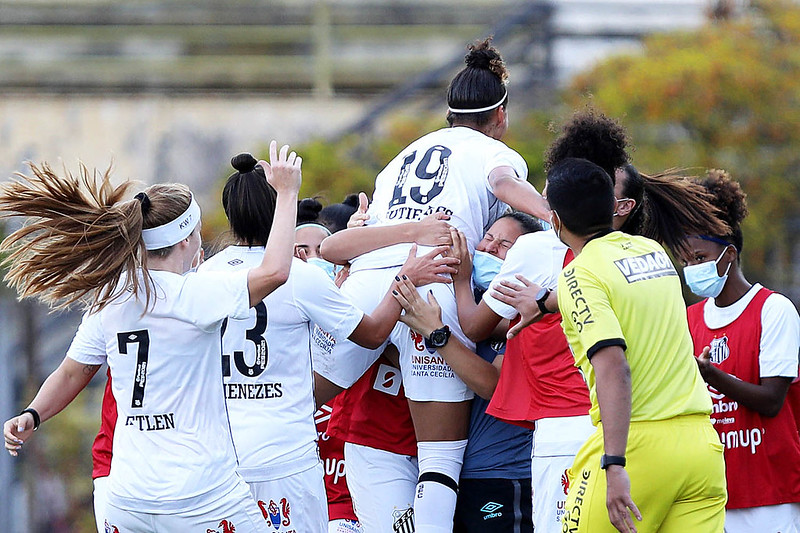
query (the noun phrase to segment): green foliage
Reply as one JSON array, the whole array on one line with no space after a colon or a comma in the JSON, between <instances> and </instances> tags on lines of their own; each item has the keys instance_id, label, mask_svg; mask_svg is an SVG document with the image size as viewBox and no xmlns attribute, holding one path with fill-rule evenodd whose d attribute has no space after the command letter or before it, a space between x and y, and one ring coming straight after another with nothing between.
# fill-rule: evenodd
<instances>
[{"instance_id":1,"label":"green foliage","mask_svg":"<svg viewBox=\"0 0 800 533\"><path fill-rule=\"evenodd\" d=\"M752 12L744 18L710 24L694 32L682 32L653 36L645 40L641 53L613 57L577 77L565 92L565 100L571 107L589 103L612 116L619 117L628 129L635 145L634 164L648 173L672 167L683 167L701 173L707 168L724 168L740 181L748 195L750 214L744 225L745 241L745 268L755 276L779 288L789 282L788 223L800 215L800 53L800 5L785 1L767 1L754 4Z\"/></svg>"}]
</instances>

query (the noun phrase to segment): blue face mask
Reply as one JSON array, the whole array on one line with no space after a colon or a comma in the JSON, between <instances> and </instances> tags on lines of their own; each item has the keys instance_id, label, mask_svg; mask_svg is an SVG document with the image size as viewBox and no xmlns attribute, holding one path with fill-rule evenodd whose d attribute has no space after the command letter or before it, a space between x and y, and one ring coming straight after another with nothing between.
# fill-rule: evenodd
<instances>
[{"instance_id":1,"label":"blue face mask","mask_svg":"<svg viewBox=\"0 0 800 533\"><path fill-rule=\"evenodd\" d=\"M473 271L472 275L474 285L481 290L488 290L490 283L499 272L503 263L503 260L491 254L476 250L473 259Z\"/></svg>"},{"instance_id":2,"label":"blue face mask","mask_svg":"<svg viewBox=\"0 0 800 533\"><path fill-rule=\"evenodd\" d=\"M335 265L321 258L313 257L307 259L307 262L316 266L320 268L325 271L332 280L335 278Z\"/></svg>"},{"instance_id":3,"label":"blue face mask","mask_svg":"<svg viewBox=\"0 0 800 533\"><path fill-rule=\"evenodd\" d=\"M683 271L686 283L692 292L698 296L705 298L716 298L721 292L728 278L728 273L730 269L730 263L723 276L718 276L717 265L727 249L727 246L716 260L709 261L694 265L684 267Z\"/></svg>"}]
</instances>

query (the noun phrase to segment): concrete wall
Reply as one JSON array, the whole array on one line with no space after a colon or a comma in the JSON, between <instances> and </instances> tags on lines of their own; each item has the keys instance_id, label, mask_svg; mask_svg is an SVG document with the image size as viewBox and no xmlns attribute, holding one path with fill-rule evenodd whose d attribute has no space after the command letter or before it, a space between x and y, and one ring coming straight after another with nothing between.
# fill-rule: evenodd
<instances>
[{"instance_id":1,"label":"concrete wall","mask_svg":"<svg viewBox=\"0 0 800 533\"><path fill-rule=\"evenodd\" d=\"M5 180L15 171L24 170L23 160L57 162L61 159L74 171L79 159L90 167L105 169L113 158L116 178L138 179L146 182L167 181L186 182L202 197L211 184L230 170L229 159L240 151L258 151L274 138L280 142L298 144L314 136L324 136L337 131L357 118L363 107L363 100L337 98L333 100L227 96L184 96L180 97L148 96L79 97L31 95L11 95L0 99L0 179Z\"/></svg>"}]
</instances>

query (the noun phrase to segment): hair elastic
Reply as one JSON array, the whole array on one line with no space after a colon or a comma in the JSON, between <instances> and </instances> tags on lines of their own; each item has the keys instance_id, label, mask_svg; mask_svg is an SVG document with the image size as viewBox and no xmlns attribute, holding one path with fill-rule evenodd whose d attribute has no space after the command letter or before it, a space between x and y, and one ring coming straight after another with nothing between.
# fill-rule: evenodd
<instances>
[{"instance_id":1,"label":"hair elastic","mask_svg":"<svg viewBox=\"0 0 800 533\"><path fill-rule=\"evenodd\" d=\"M141 204L142 213L146 214L150 211L151 204L150 200L148 196L145 192L138 192L134 197L134 199L139 200Z\"/></svg>"},{"instance_id":2,"label":"hair elastic","mask_svg":"<svg viewBox=\"0 0 800 533\"><path fill-rule=\"evenodd\" d=\"M296 231L304 228L311 227L315 227L320 228L325 231L328 236L330 236L331 232L328 228L321 224L315 223L305 223L300 225L295 228Z\"/></svg>"},{"instance_id":3,"label":"hair elastic","mask_svg":"<svg viewBox=\"0 0 800 533\"><path fill-rule=\"evenodd\" d=\"M200 221L201 213L199 206L192 195L189 207L180 216L168 223L157 227L142 230L142 236L146 250L155 250L169 247L188 237Z\"/></svg>"},{"instance_id":4,"label":"hair elastic","mask_svg":"<svg viewBox=\"0 0 800 533\"><path fill-rule=\"evenodd\" d=\"M507 97L507 90L505 90L504 94L500 100L496 103L492 105L486 107L473 109L460 109L456 108L448 107L448 111L452 113L462 114L466 114L477 113L488 111L496 108L503 104Z\"/></svg>"}]
</instances>

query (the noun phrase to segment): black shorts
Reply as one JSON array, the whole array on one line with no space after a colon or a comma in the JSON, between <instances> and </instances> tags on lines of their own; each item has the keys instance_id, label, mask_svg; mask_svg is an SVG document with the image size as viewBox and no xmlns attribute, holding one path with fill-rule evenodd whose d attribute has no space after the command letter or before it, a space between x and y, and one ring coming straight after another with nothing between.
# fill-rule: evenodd
<instances>
[{"instance_id":1,"label":"black shorts","mask_svg":"<svg viewBox=\"0 0 800 533\"><path fill-rule=\"evenodd\" d=\"M454 533L529 533L533 533L532 510L532 494L531 479L460 479L459 490L454 521Z\"/></svg>"}]
</instances>

